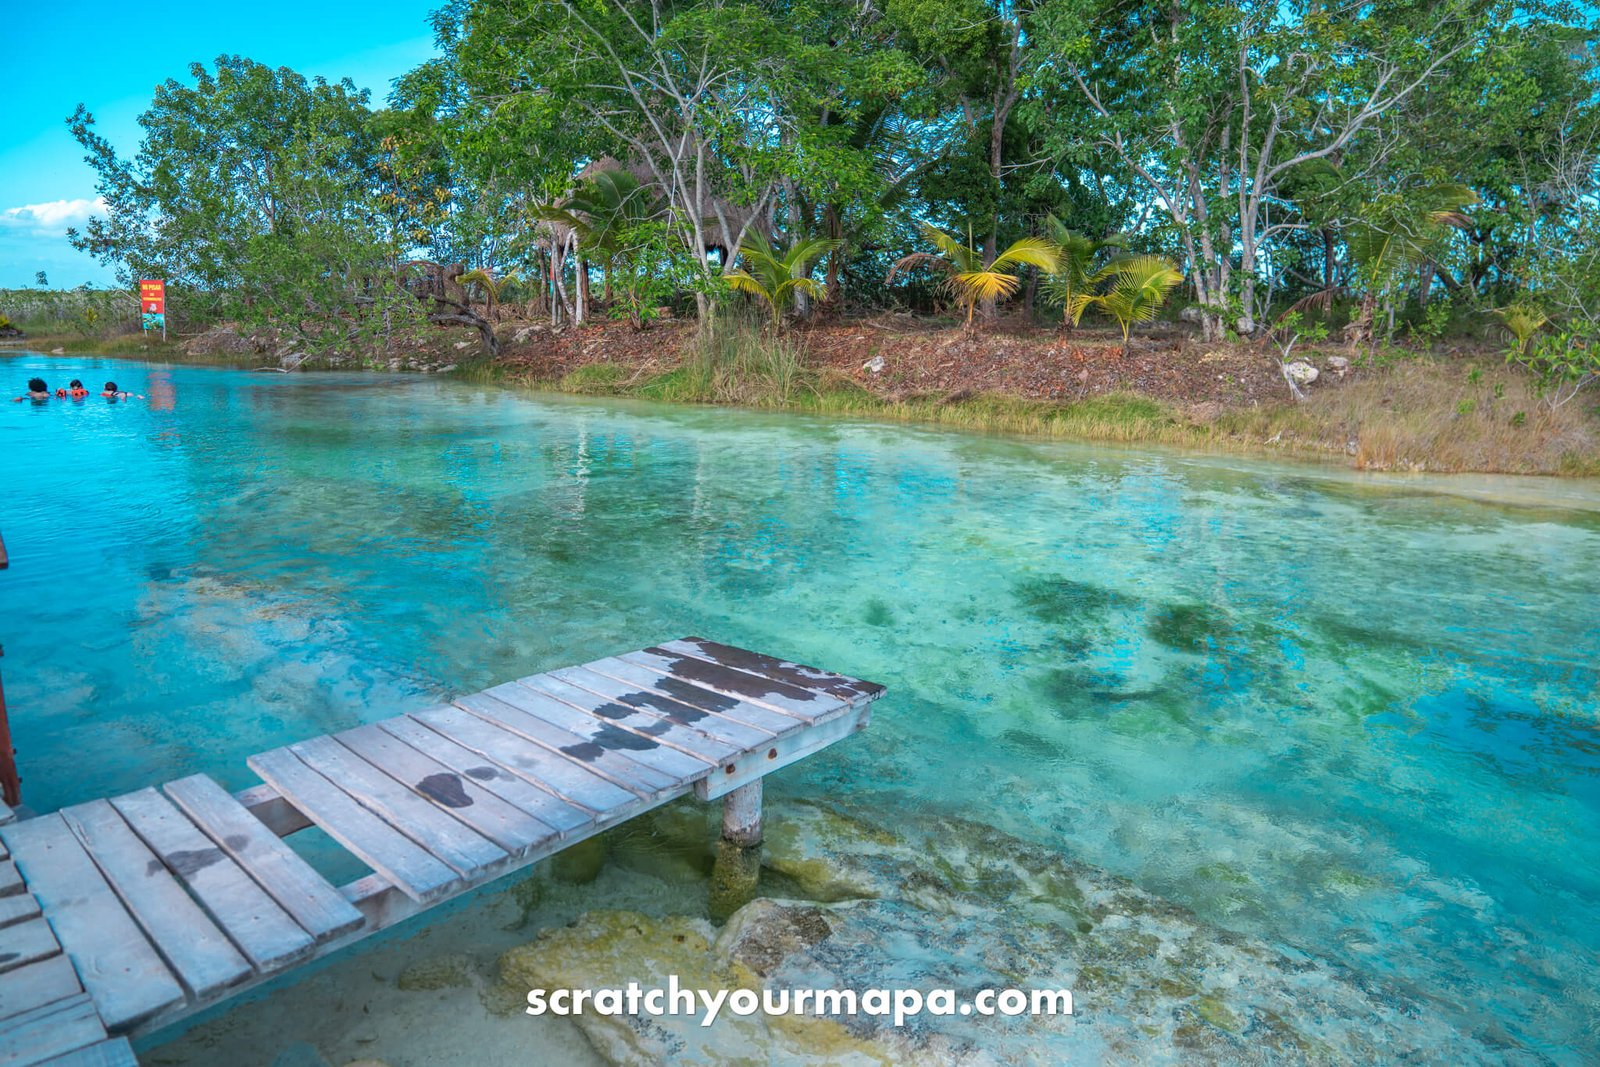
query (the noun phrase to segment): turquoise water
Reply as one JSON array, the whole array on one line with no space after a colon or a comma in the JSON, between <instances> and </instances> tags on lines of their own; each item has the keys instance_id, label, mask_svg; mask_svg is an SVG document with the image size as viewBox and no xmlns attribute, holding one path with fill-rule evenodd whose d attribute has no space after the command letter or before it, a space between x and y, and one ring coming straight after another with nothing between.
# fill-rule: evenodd
<instances>
[{"instance_id":1,"label":"turquoise water","mask_svg":"<svg viewBox=\"0 0 1600 1067\"><path fill-rule=\"evenodd\" d=\"M265 374L20 355L0 358L0 382L114 378L149 401L0 406L0 522L13 562L0 579L1 663L28 803L39 811L199 770L242 788L247 754L527 674L695 632L878 680L892 689L867 734L778 775L780 795L845 789L874 798L888 826L903 812L975 818L1121 874L1223 926L1345 963L1426 995L1441 1025L1490 1034L1561 1063L1600 1060L1600 489L1565 483L1563 505L1508 507L1330 472L1242 461L979 437L865 423L543 398L419 378Z\"/></svg>"}]
</instances>

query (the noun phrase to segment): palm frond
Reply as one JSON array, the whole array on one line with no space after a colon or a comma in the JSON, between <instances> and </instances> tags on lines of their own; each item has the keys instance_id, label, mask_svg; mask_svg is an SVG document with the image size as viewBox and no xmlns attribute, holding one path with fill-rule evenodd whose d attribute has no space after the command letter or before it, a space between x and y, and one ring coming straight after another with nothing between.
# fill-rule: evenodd
<instances>
[{"instance_id":1,"label":"palm frond","mask_svg":"<svg viewBox=\"0 0 1600 1067\"><path fill-rule=\"evenodd\" d=\"M953 271L954 267L948 259L933 253L916 252L907 255L893 263L885 279L886 284L893 282L896 276L920 267L933 267L948 273Z\"/></svg>"},{"instance_id":2,"label":"palm frond","mask_svg":"<svg viewBox=\"0 0 1600 1067\"><path fill-rule=\"evenodd\" d=\"M924 222L920 225L925 236L952 264L957 271L969 271L981 268L981 256L973 249L963 244L957 239Z\"/></svg>"},{"instance_id":3,"label":"palm frond","mask_svg":"<svg viewBox=\"0 0 1600 1067\"><path fill-rule=\"evenodd\" d=\"M1019 281L1015 275L992 271L969 271L955 273L947 284L956 295L974 302L1005 299L1014 294L1019 286Z\"/></svg>"},{"instance_id":4,"label":"palm frond","mask_svg":"<svg viewBox=\"0 0 1600 1067\"><path fill-rule=\"evenodd\" d=\"M732 289L736 291L758 296L765 297L769 295L766 287L754 277L743 269L735 268L724 273L723 278Z\"/></svg>"},{"instance_id":5,"label":"palm frond","mask_svg":"<svg viewBox=\"0 0 1600 1067\"><path fill-rule=\"evenodd\" d=\"M1027 237L1018 240L1002 251L988 267L992 271L1020 265L1031 265L1047 272L1052 272L1059 268L1060 257L1056 246L1043 237Z\"/></svg>"}]
</instances>

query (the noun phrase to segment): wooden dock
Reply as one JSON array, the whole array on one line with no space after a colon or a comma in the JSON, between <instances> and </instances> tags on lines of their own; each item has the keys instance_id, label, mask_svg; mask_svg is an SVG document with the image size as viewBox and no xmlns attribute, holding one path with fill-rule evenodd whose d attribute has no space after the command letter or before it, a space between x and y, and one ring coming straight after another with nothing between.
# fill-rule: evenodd
<instances>
[{"instance_id":1,"label":"wooden dock","mask_svg":"<svg viewBox=\"0 0 1600 1067\"><path fill-rule=\"evenodd\" d=\"M233 795L202 774L0 827L0 1065L46 1064L108 1067L136 1064L128 1038L151 1032L551 854L633 816L693 791L702 801L725 797L724 834L743 845L758 838L761 777L866 727L882 686L701 639L686 639L510 682L443 705L260 753L247 762L265 784ZM368 866L371 873L341 888L328 883L282 839L314 824Z\"/></svg>"}]
</instances>

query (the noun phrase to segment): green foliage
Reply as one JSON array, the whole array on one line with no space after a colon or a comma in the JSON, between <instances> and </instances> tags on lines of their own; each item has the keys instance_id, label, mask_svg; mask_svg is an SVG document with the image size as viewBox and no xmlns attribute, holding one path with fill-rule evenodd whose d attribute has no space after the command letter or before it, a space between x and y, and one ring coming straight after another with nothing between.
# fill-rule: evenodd
<instances>
[{"instance_id":1,"label":"green foliage","mask_svg":"<svg viewBox=\"0 0 1600 1067\"><path fill-rule=\"evenodd\" d=\"M1072 309L1079 296L1092 291L1097 258L1108 249L1126 247L1127 237L1120 234L1098 240L1069 229L1053 214L1046 217L1047 236L1057 249L1057 268L1049 273L1044 285L1044 292L1051 303L1062 308L1066 321L1074 321Z\"/></svg>"},{"instance_id":2,"label":"green foliage","mask_svg":"<svg viewBox=\"0 0 1600 1067\"><path fill-rule=\"evenodd\" d=\"M683 292L715 293L716 284L701 272L694 258L676 238L672 227L661 219L629 223L617 231L614 250L608 262L608 269L614 290L621 297L612 314L628 318L636 328L656 318L661 308Z\"/></svg>"},{"instance_id":3,"label":"green foliage","mask_svg":"<svg viewBox=\"0 0 1600 1067\"><path fill-rule=\"evenodd\" d=\"M1085 309L1095 307L1115 318L1121 328L1125 348L1133 323L1152 321L1171 291L1182 281L1182 274L1164 257L1146 255L1118 258L1089 278L1089 283L1101 291L1081 292L1074 297L1070 312L1074 326L1080 321Z\"/></svg>"},{"instance_id":4,"label":"green foliage","mask_svg":"<svg viewBox=\"0 0 1600 1067\"><path fill-rule=\"evenodd\" d=\"M1517 303L1494 310L1513 342L1507 353L1508 357L1519 357L1527 352L1528 346L1534 335L1548 323L1548 317L1537 306L1527 303Z\"/></svg>"},{"instance_id":5,"label":"green foliage","mask_svg":"<svg viewBox=\"0 0 1600 1067\"><path fill-rule=\"evenodd\" d=\"M92 305L85 305L73 321L73 326L76 331L86 338L94 336L97 332L97 326L100 316L98 310Z\"/></svg>"},{"instance_id":6,"label":"green foliage","mask_svg":"<svg viewBox=\"0 0 1600 1067\"><path fill-rule=\"evenodd\" d=\"M1128 328L1157 309L1171 286L1142 290L1107 263L1124 249L1169 260L1192 289L1208 338L1253 329L1272 306L1353 307L1351 340L1370 341L1379 311L1430 343L1452 327L1449 312L1537 301L1556 328L1589 323L1600 302L1600 105L1595 14L1582 6L1469 1L1328 8L1253 0L1157 7L1095 0L878 0L686 0L646 5L615 0L453 0L432 16L438 54L398 80L385 108L354 89L232 56L156 88L135 154L120 157L81 108L70 125L96 171L107 208L73 240L132 278L164 276L183 315L234 318L311 349L407 339L431 308L402 285L408 260L460 266L474 304L554 302L552 271L570 235L616 297L608 311L642 325L659 306L693 297L705 313L728 284L753 294L779 322L800 293L834 307L893 299L876 280L927 265L967 318L1021 292L1024 266L1042 271L1040 295L1071 321L1097 306ZM755 232L815 235L800 277L759 261Z\"/></svg>"},{"instance_id":7,"label":"green foliage","mask_svg":"<svg viewBox=\"0 0 1600 1067\"><path fill-rule=\"evenodd\" d=\"M971 327L975 306L980 302L990 303L1009 298L1017 292L1020 282L1013 270L1028 264L1048 273L1058 266L1058 252L1049 240L1036 237L1020 238L986 263L982 251L924 223L923 236L938 249L937 254L915 252L894 263L886 280L892 282L896 274L920 266L929 266L946 274L945 288L956 301L966 308L966 326Z\"/></svg>"},{"instance_id":8,"label":"green foliage","mask_svg":"<svg viewBox=\"0 0 1600 1067\"><path fill-rule=\"evenodd\" d=\"M1348 231L1346 239L1353 260L1373 289L1381 292L1403 273L1417 269L1436 257L1439 245L1448 238L1451 229L1465 229L1471 222L1462 210L1476 202L1476 193L1465 185L1444 183L1397 191L1380 197L1366 205L1359 219Z\"/></svg>"},{"instance_id":9,"label":"green foliage","mask_svg":"<svg viewBox=\"0 0 1600 1067\"><path fill-rule=\"evenodd\" d=\"M819 238L799 239L787 249L773 246L758 233L751 233L739 248L737 266L724 272L723 277L732 290L754 296L767 304L774 329L781 327L783 314L801 294L820 300L825 294L824 287L810 276L816 261L839 246L839 241Z\"/></svg>"},{"instance_id":10,"label":"green foliage","mask_svg":"<svg viewBox=\"0 0 1600 1067\"><path fill-rule=\"evenodd\" d=\"M1533 373L1539 385L1541 397L1550 409L1560 408L1586 389L1600 381L1600 336L1586 326L1570 325L1537 337L1527 351L1514 351L1508 355L1508 362L1520 364Z\"/></svg>"},{"instance_id":11,"label":"green foliage","mask_svg":"<svg viewBox=\"0 0 1600 1067\"><path fill-rule=\"evenodd\" d=\"M421 311L401 287L396 272L400 238L383 196L380 150L366 96L347 81L334 84L235 57L222 57L211 72L197 63L190 68L191 85L171 79L157 87L152 105L138 119L145 137L137 156L125 160L94 130L94 118L82 106L68 122L95 170L107 211L70 236L75 246L117 267L124 284L138 277L165 277L177 305L281 330L305 348L324 349L393 335L421 317Z\"/></svg>"},{"instance_id":12,"label":"green foliage","mask_svg":"<svg viewBox=\"0 0 1600 1067\"><path fill-rule=\"evenodd\" d=\"M1413 339L1426 344L1430 344L1442 337L1451 320L1452 306L1448 299L1441 299L1430 303L1422 308L1420 317L1409 324L1409 333Z\"/></svg>"}]
</instances>

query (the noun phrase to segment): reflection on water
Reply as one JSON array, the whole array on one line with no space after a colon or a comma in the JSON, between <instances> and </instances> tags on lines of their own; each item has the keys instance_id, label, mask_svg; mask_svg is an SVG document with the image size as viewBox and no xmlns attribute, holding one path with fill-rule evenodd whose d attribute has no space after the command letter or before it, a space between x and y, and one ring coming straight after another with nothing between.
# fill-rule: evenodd
<instances>
[{"instance_id":1,"label":"reflection on water","mask_svg":"<svg viewBox=\"0 0 1600 1067\"><path fill-rule=\"evenodd\" d=\"M846 789L890 825L905 813L963 815L1124 875L1217 923L1429 990L1460 1011L1439 1025L1494 1026L1562 1060L1600 1054L1594 1033L1600 934L1600 512L1554 505L1511 508L1285 467L733 412L544 400L446 382L355 376L288 376L23 357L0 359L0 380L105 376L165 403L8 405L0 413L4 530L14 565L0 580L5 679L29 803L41 810L199 770L242 788L247 754L518 676L694 632L889 683L870 732L776 776L777 797ZM1593 503L1593 486L1560 488Z\"/></svg>"}]
</instances>

